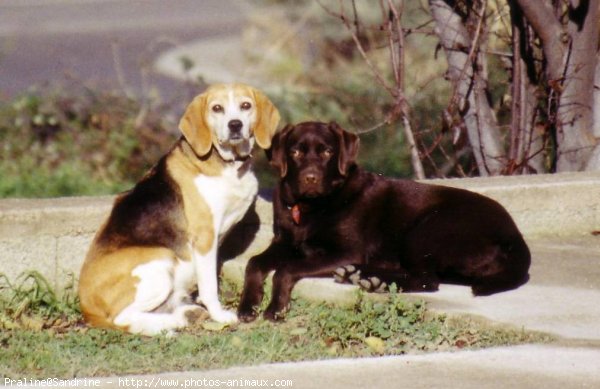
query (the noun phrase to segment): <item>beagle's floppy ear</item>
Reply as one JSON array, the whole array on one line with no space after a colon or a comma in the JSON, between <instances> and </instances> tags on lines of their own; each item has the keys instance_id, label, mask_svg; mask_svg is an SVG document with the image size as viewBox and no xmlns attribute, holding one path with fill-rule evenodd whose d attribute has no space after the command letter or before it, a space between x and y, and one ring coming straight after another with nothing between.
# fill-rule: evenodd
<instances>
[{"instance_id":1,"label":"beagle's floppy ear","mask_svg":"<svg viewBox=\"0 0 600 389\"><path fill-rule=\"evenodd\" d=\"M280 115L277 109L265 94L260 91L253 89L254 98L256 106L257 114L254 130L255 139L258 145L265 150L270 148L271 146L272 139L277 130L277 126L280 120Z\"/></svg>"},{"instance_id":2,"label":"beagle's floppy ear","mask_svg":"<svg viewBox=\"0 0 600 389\"><path fill-rule=\"evenodd\" d=\"M284 178L287 174L287 154L285 145L289 134L295 126L288 124L280 132L276 133L272 139L272 144L270 149L266 150L267 158L269 159L271 166L272 166L280 170L280 177Z\"/></svg>"},{"instance_id":3,"label":"beagle's floppy ear","mask_svg":"<svg viewBox=\"0 0 600 389\"><path fill-rule=\"evenodd\" d=\"M188 106L179 123L179 128L194 151L200 157L208 154L212 146L212 136L211 131L206 122L205 117L207 110L207 105L208 95L206 92L197 96L196 96Z\"/></svg>"},{"instance_id":4,"label":"beagle's floppy ear","mask_svg":"<svg viewBox=\"0 0 600 389\"><path fill-rule=\"evenodd\" d=\"M358 153L360 141L358 136L343 129L335 122L329 122L328 128L335 133L339 141L339 145L338 168L341 175L344 176L348 173L348 169L355 163Z\"/></svg>"}]
</instances>

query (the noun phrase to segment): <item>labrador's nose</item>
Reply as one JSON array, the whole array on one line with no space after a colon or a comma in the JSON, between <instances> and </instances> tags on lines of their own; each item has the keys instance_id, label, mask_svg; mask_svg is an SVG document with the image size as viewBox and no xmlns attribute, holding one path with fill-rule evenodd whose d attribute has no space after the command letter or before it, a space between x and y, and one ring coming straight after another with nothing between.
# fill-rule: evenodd
<instances>
[{"instance_id":1,"label":"labrador's nose","mask_svg":"<svg viewBox=\"0 0 600 389\"><path fill-rule=\"evenodd\" d=\"M316 184L318 181L317 175L313 173L309 173L304 176L304 180L306 184Z\"/></svg>"}]
</instances>

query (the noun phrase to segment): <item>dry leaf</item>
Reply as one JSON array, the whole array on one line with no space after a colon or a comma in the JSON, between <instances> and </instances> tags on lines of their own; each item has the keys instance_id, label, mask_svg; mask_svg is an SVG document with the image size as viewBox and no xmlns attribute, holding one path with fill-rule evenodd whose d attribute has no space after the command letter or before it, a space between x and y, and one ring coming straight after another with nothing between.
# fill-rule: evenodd
<instances>
[{"instance_id":1,"label":"dry leaf","mask_svg":"<svg viewBox=\"0 0 600 389\"><path fill-rule=\"evenodd\" d=\"M364 341L366 343L369 348L378 353L384 353L385 349L385 342L381 339L377 337L371 336L367 337Z\"/></svg>"}]
</instances>

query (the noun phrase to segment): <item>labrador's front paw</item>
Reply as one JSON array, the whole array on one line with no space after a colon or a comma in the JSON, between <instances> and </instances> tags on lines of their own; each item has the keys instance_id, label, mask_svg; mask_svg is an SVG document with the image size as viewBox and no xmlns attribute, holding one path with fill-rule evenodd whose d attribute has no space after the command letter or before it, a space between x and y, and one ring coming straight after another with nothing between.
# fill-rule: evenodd
<instances>
[{"instance_id":1,"label":"labrador's front paw","mask_svg":"<svg viewBox=\"0 0 600 389\"><path fill-rule=\"evenodd\" d=\"M272 304L265 310L263 316L267 321L276 322L282 321L285 317L286 312L289 310L289 306L282 309L280 309Z\"/></svg>"},{"instance_id":2,"label":"labrador's front paw","mask_svg":"<svg viewBox=\"0 0 600 389\"><path fill-rule=\"evenodd\" d=\"M251 307L244 307L240 305L240 307L238 307L238 317L241 322L248 323L252 322L257 318L257 314L256 310Z\"/></svg>"}]
</instances>

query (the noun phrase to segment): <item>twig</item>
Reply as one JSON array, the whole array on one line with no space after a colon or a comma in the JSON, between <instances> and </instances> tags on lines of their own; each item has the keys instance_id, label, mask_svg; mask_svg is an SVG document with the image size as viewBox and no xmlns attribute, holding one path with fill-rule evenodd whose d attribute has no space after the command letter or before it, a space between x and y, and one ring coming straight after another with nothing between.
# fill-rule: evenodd
<instances>
[{"instance_id":1,"label":"twig","mask_svg":"<svg viewBox=\"0 0 600 389\"><path fill-rule=\"evenodd\" d=\"M121 61L121 57L119 52L119 48L117 42L111 42L111 47L113 58L113 63L117 78L118 82L126 97L133 100L135 97L134 93L131 90L126 81L123 68Z\"/></svg>"},{"instance_id":2,"label":"twig","mask_svg":"<svg viewBox=\"0 0 600 389\"><path fill-rule=\"evenodd\" d=\"M382 121L371 127L364 129L360 129L355 131L355 133L360 134L364 134L376 131L377 130L382 127L390 124L388 120L387 119L383 121Z\"/></svg>"},{"instance_id":3,"label":"twig","mask_svg":"<svg viewBox=\"0 0 600 389\"><path fill-rule=\"evenodd\" d=\"M388 26L390 39L389 43L392 54L392 61L394 76L396 83L396 91L397 105L399 106L405 137L408 144L411 157L411 162L416 178L420 179L424 179L425 175L423 166L415 140L414 134L410 120L409 106L404 93L404 39L403 30L401 24L401 13L392 0L387 0L388 5L390 12L390 17L395 23L390 20ZM397 38L397 47L394 43L393 36L394 28Z\"/></svg>"},{"instance_id":4,"label":"twig","mask_svg":"<svg viewBox=\"0 0 600 389\"><path fill-rule=\"evenodd\" d=\"M388 33L389 45L394 76L398 89L404 89L404 82L403 75L404 71L403 67L404 59L404 41L403 32L400 23L399 13L395 6L391 0L387 0L388 6L390 10L391 14L388 18ZM398 46L395 45L393 36L394 30L397 36ZM392 14L395 25L392 23Z\"/></svg>"}]
</instances>

